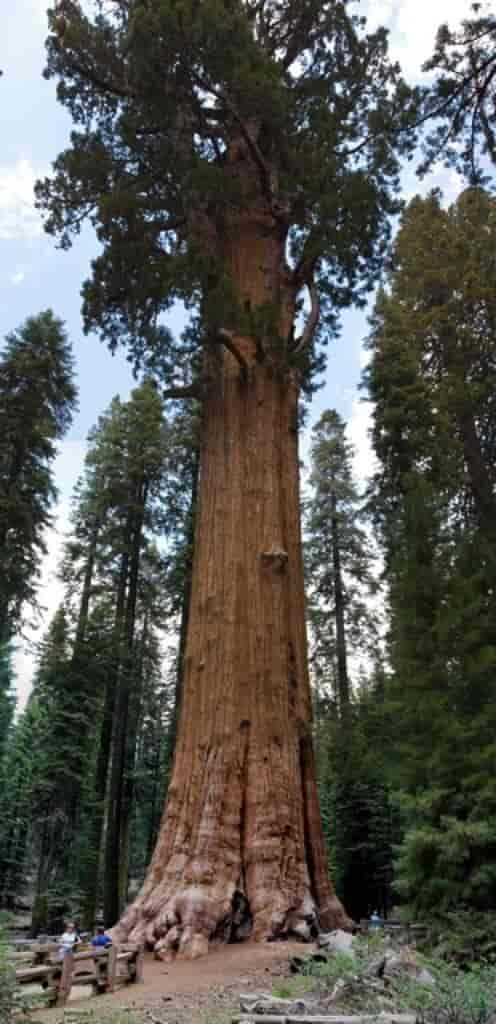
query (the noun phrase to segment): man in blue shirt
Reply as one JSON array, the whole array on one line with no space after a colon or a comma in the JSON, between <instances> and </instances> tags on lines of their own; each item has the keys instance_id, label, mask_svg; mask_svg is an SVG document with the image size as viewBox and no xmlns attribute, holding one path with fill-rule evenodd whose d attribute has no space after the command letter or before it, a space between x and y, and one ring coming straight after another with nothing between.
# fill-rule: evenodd
<instances>
[{"instance_id":1,"label":"man in blue shirt","mask_svg":"<svg viewBox=\"0 0 496 1024\"><path fill-rule=\"evenodd\" d=\"M97 929L97 933L91 940L91 945L97 947L106 947L111 945L111 938L105 934L104 926L99 926Z\"/></svg>"}]
</instances>

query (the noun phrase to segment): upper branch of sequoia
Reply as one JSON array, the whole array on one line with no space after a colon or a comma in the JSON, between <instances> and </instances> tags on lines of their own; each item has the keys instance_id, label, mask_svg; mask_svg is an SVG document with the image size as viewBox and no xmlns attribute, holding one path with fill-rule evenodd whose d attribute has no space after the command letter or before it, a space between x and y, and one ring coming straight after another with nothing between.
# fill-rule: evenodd
<instances>
[{"instance_id":1,"label":"upper branch of sequoia","mask_svg":"<svg viewBox=\"0 0 496 1024\"><path fill-rule=\"evenodd\" d=\"M338 310L361 298L378 275L389 240L389 215L397 211L399 156L414 144L405 130L414 100L387 54L387 36L383 29L367 34L350 0L338 4L333 0L201 0L97 3L98 16L87 14L81 0L58 0L50 15L46 77L57 79L59 100L68 108L75 125L69 147L55 160L53 176L37 186L37 199L48 229L66 247L86 216L94 223L102 248L83 291L86 329L97 329L112 347L127 344L136 363L144 360L157 324L176 299L215 309L213 321L237 332L245 321L233 313L236 300L242 309L247 296L236 294L240 260L233 250L238 240L247 260L255 224L268 234L251 261L255 273L271 262L271 248L289 238L290 262L299 271L298 292L311 281L307 260L320 267L312 287L312 311L297 348L306 347L319 319L334 328ZM279 288L276 284L249 297L254 325L262 321L267 305L287 302L287 286ZM186 345L178 359L191 378L202 343L200 336L196 346ZM274 323L285 323L288 317L275 314Z\"/></svg>"}]
</instances>

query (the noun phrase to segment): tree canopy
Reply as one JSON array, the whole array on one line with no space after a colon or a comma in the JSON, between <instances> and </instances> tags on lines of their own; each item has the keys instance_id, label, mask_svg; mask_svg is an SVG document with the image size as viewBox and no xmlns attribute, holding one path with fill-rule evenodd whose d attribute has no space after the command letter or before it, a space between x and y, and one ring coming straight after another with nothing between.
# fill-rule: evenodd
<instances>
[{"instance_id":1,"label":"tree canopy","mask_svg":"<svg viewBox=\"0 0 496 1024\"><path fill-rule=\"evenodd\" d=\"M496 165L496 18L486 3L476 2L472 5L473 17L464 19L455 30L444 24L439 27L433 56L424 64L424 71L437 73L433 85L425 90L425 119L434 122L426 137L424 171L430 167L435 160L440 159L459 170L472 184L480 184L487 180L488 162Z\"/></svg>"},{"instance_id":2,"label":"tree canopy","mask_svg":"<svg viewBox=\"0 0 496 1024\"><path fill-rule=\"evenodd\" d=\"M317 282L322 307L333 330L338 307L360 301L379 269L389 238L388 215L397 210L399 155L412 145L406 127L413 98L387 55L387 32L382 29L366 34L365 19L351 12L348 3L292 0L183 0L119 0L83 5L76 0L60 0L51 14L46 77L58 79L58 96L75 121L70 146L56 159L53 177L37 185L38 204L45 213L47 229L67 247L86 217L95 225L102 250L83 289L85 328L97 328L113 347L124 341L137 362L155 350L168 354L170 381L192 373L190 349L174 347L158 320L177 297L201 309L204 332L195 341L205 340L205 331L241 329L260 338L279 330L273 309L285 291L250 310L237 294L229 270L229 248L239 211L251 207L291 249L286 285L294 298L306 284L312 291L311 329L318 319ZM287 356L301 347L292 336L279 339Z\"/></svg>"}]
</instances>

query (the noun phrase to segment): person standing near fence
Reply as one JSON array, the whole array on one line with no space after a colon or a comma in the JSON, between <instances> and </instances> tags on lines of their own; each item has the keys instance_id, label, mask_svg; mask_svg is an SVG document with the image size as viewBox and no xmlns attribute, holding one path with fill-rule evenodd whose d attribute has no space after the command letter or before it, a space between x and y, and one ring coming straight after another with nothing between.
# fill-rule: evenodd
<instances>
[{"instance_id":1,"label":"person standing near fence","mask_svg":"<svg viewBox=\"0 0 496 1024\"><path fill-rule=\"evenodd\" d=\"M69 922L66 927L65 933L61 936L59 950L59 957L62 959L65 955L73 953L75 948L80 941L80 938L76 930L74 922Z\"/></svg>"}]
</instances>

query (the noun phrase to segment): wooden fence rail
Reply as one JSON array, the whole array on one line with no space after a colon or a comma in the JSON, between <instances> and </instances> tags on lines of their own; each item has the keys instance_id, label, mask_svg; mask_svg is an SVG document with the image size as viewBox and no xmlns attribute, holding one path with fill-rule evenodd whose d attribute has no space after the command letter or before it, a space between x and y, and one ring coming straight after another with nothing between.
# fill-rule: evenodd
<instances>
[{"instance_id":1,"label":"wooden fence rail","mask_svg":"<svg viewBox=\"0 0 496 1024\"><path fill-rule=\"evenodd\" d=\"M32 966L16 969L16 981L20 986L39 982L48 993L49 1005L65 1006L74 985L92 985L94 995L106 992L114 992L117 984L141 982L143 977L144 948L136 945L110 946L106 948L92 947L76 953L66 953L62 959L56 959L59 950L55 943L44 946L35 947L30 954L12 954L11 958L15 964L22 955L24 963L27 957L31 960Z\"/></svg>"}]
</instances>

